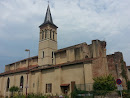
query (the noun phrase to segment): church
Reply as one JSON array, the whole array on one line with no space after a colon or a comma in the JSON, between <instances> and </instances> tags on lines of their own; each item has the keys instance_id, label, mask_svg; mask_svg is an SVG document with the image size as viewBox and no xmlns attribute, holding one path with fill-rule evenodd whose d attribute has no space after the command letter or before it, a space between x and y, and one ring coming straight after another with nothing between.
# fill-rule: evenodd
<instances>
[{"instance_id":1,"label":"church","mask_svg":"<svg viewBox=\"0 0 130 98\"><path fill-rule=\"evenodd\" d=\"M122 84L125 89L126 87L126 83L125 79L122 75L122 65L124 65L123 67L126 71L126 65L123 59L123 54L120 52L115 52L114 54L106 55L106 45L107 45L105 41L96 40L92 40L91 44L83 43L78 44L60 49L57 49L57 36L58 32L57 31L58 27L54 24L50 9L48 5L44 21L39 27L40 28L39 33L39 45L38 56L31 57L6 65L5 66L5 72L1 73L0 74L0 95L6 97L6 96L10 96L9 88L13 86L16 86L20 88L20 92L23 94L31 93L40 94L38 93L46 94L61 95L66 94L70 94L74 89L75 84L77 86L76 87L82 90L90 91L93 90L93 78L107 75L112 74L116 81L117 77L118 78L122 79ZM26 51L30 52L31 51L27 49Z\"/></svg>"}]
</instances>

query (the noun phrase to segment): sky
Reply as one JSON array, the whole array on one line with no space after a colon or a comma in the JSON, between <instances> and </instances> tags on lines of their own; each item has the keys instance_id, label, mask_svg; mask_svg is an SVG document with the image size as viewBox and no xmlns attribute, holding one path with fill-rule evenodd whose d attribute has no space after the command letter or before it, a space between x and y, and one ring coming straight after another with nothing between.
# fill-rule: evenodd
<instances>
[{"instance_id":1,"label":"sky","mask_svg":"<svg viewBox=\"0 0 130 98\"><path fill-rule=\"evenodd\" d=\"M107 43L107 54L112 54L119 51L122 52L127 65L130 65L130 59L129 61L130 53L130 0L49 0L49 3L53 21L59 28L58 29L58 49L64 48L73 45L85 42L88 44L91 44L91 41L97 39L101 40L105 40ZM31 52L31 56L35 56L38 55L39 29L39 25L41 25L44 21L44 19L48 4L48 0L0 0L0 56L0 72L4 72L4 66L10 63L21 60L28 57L28 53L24 51L29 48Z\"/></svg>"}]
</instances>

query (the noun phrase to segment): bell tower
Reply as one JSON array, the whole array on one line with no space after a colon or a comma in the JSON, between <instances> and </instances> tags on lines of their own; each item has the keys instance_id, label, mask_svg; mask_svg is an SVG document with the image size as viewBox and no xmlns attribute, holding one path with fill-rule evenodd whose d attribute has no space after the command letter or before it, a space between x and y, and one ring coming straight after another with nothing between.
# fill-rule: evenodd
<instances>
[{"instance_id":1,"label":"bell tower","mask_svg":"<svg viewBox=\"0 0 130 98\"><path fill-rule=\"evenodd\" d=\"M38 62L39 67L41 65L53 65L55 63L54 52L55 51L57 50L57 28L58 28L53 22L53 21L50 10L49 5L48 5L45 18L43 24L42 24L39 26L40 30L39 45L38 61Z\"/></svg>"}]
</instances>

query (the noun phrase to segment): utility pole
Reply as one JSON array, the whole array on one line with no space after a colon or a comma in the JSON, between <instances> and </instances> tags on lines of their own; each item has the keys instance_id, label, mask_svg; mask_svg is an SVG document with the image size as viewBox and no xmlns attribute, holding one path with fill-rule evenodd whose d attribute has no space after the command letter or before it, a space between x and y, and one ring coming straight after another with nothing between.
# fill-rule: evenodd
<instances>
[{"instance_id":1,"label":"utility pole","mask_svg":"<svg viewBox=\"0 0 130 98\"><path fill-rule=\"evenodd\" d=\"M28 62L27 71L27 76L26 87L25 86L26 90L26 97L24 98L27 98L28 92L28 79L29 69L29 65L30 55L30 51L31 50L27 49L24 51L29 52L28 58Z\"/></svg>"}]
</instances>

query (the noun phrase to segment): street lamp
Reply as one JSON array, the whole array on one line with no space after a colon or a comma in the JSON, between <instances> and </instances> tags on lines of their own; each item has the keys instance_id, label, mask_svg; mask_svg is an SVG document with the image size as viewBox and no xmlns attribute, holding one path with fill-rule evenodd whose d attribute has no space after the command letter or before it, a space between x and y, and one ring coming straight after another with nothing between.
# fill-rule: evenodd
<instances>
[{"instance_id":1,"label":"street lamp","mask_svg":"<svg viewBox=\"0 0 130 98\"><path fill-rule=\"evenodd\" d=\"M25 49L26 52L29 52L28 59L28 65L27 69L28 67L27 73L27 77L26 88L25 86L26 90L26 98L27 98L27 93L28 95L27 91L28 85L28 80L29 68L29 64L30 54L30 50L29 49Z\"/></svg>"}]
</instances>

